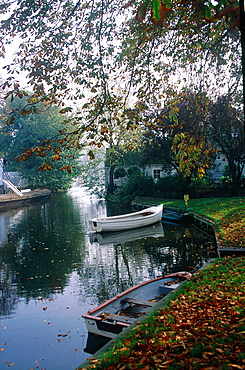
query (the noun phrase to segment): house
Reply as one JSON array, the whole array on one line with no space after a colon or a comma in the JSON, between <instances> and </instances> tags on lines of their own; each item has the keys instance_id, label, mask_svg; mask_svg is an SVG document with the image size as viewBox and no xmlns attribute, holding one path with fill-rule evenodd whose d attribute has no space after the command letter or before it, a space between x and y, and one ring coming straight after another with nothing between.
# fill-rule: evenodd
<instances>
[{"instance_id":1,"label":"house","mask_svg":"<svg viewBox=\"0 0 245 370\"><path fill-rule=\"evenodd\" d=\"M207 172L213 181L213 183L219 183L222 176L224 176L225 169L228 164L226 157L222 154L218 154L216 158L214 163L214 167ZM152 177L156 182L160 178L167 176L170 174L174 174L174 170L170 173L171 172L166 172L162 164L148 164L141 167L139 167L142 173L146 176ZM127 175L122 178L114 178L114 183L116 187L120 187L122 185L127 182ZM109 168L106 166L105 173L106 184L109 184ZM130 167L124 167L126 171ZM242 175L245 176L245 168ZM115 170L121 166L116 166Z\"/></svg>"},{"instance_id":2,"label":"house","mask_svg":"<svg viewBox=\"0 0 245 370\"><path fill-rule=\"evenodd\" d=\"M0 194L4 194L6 189L6 184L1 180L5 179L10 180L11 183L15 186L19 188L24 188L28 185L28 181L27 180L22 178L21 174L17 172L6 172L6 163L5 163L3 158L0 158Z\"/></svg>"}]
</instances>

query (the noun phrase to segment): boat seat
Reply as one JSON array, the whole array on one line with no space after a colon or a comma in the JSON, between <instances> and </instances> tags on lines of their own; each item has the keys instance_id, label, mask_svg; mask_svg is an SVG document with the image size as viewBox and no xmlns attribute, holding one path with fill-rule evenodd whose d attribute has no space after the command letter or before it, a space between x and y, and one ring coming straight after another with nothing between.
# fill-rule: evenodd
<instances>
[{"instance_id":1,"label":"boat seat","mask_svg":"<svg viewBox=\"0 0 245 370\"><path fill-rule=\"evenodd\" d=\"M168 286L169 285L163 285L159 286L159 290L161 294L165 295L176 289L180 284L178 283L176 284L172 284Z\"/></svg>"},{"instance_id":2,"label":"boat seat","mask_svg":"<svg viewBox=\"0 0 245 370\"><path fill-rule=\"evenodd\" d=\"M145 301L143 300L139 300L131 298L124 298L121 302L133 303L133 304L152 307L157 303L155 302Z\"/></svg>"},{"instance_id":3,"label":"boat seat","mask_svg":"<svg viewBox=\"0 0 245 370\"><path fill-rule=\"evenodd\" d=\"M103 313L103 318L108 319L114 321L122 322L126 323L131 324L136 320L135 318L131 318L127 316L112 314L107 313Z\"/></svg>"}]
</instances>

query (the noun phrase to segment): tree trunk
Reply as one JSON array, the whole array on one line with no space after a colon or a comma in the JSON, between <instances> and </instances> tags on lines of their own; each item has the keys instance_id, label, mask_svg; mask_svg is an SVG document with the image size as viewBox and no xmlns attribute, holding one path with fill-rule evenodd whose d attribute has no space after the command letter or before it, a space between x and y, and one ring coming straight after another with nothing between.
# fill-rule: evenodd
<instances>
[{"instance_id":1,"label":"tree trunk","mask_svg":"<svg viewBox=\"0 0 245 370\"><path fill-rule=\"evenodd\" d=\"M245 146L245 26L244 28L245 22L245 17L244 0L239 0L240 10L240 28L241 38L242 56L242 64L243 82L243 100L244 118L244 141L243 145Z\"/></svg>"},{"instance_id":2,"label":"tree trunk","mask_svg":"<svg viewBox=\"0 0 245 370\"><path fill-rule=\"evenodd\" d=\"M111 194L113 194L115 188L114 181L114 177L115 165L112 165L109 170L109 187L108 192Z\"/></svg>"}]
</instances>

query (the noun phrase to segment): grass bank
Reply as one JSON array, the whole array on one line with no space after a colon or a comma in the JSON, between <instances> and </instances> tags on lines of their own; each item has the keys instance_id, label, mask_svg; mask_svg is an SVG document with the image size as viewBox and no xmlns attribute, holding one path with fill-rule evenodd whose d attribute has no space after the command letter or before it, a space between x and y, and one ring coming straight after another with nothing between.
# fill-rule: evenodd
<instances>
[{"instance_id":1,"label":"grass bank","mask_svg":"<svg viewBox=\"0 0 245 370\"><path fill-rule=\"evenodd\" d=\"M159 204L163 203L165 206L181 208L198 214L207 217L213 221L219 243L225 247L238 248L245 248L245 197L210 198L190 199L188 203L188 207L185 206L184 200L167 199L144 197L136 197L135 201L142 204Z\"/></svg>"},{"instance_id":2,"label":"grass bank","mask_svg":"<svg viewBox=\"0 0 245 370\"><path fill-rule=\"evenodd\" d=\"M179 291L177 291L166 305L156 311L143 322L139 324L125 335L122 340L117 343L99 359L90 359L91 363L86 369L93 370L124 370L128 369L135 370L154 370L167 369L171 370L188 369L214 370L245 369L245 261L244 257L217 259L213 264L198 273L188 282L182 285Z\"/></svg>"}]
</instances>

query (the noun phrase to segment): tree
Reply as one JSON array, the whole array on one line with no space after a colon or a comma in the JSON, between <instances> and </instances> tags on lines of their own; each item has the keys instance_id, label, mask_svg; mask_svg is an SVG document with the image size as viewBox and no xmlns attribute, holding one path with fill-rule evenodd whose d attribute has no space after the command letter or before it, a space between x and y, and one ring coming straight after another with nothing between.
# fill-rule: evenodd
<instances>
[{"instance_id":1,"label":"tree","mask_svg":"<svg viewBox=\"0 0 245 370\"><path fill-rule=\"evenodd\" d=\"M234 0L226 0L219 2L215 3L210 0L182 0L181 3L182 7L187 7L191 14L190 15L191 19L193 19L197 22L203 21L210 22L225 17L232 27L236 27L240 26L240 11L239 4ZM174 5L174 1L168 0L146 0L141 3L138 9L136 19L141 22L145 19L147 11L151 9L151 20L153 24L158 25L162 24L165 20L166 14L172 11L172 6Z\"/></svg>"},{"instance_id":2,"label":"tree","mask_svg":"<svg viewBox=\"0 0 245 370\"><path fill-rule=\"evenodd\" d=\"M205 94L199 94L188 91L189 92L182 91L175 99L174 103L170 100L167 107L163 110L154 112L148 116L148 126L144 138L144 149L146 161L149 158L159 159L167 172L176 171L180 176L183 185L188 186L192 178L203 177L206 171L213 163L215 148L209 141L207 126L205 120L208 114L208 110L209 100Z\"/></svg>"},{"instance_id":3,"label":"tree","mask_svg":"<svg viewBox=\"0 0 245 370\"><path fill-rule=\"evenodd\" d=\"M154 190L155 184L153 178L146 176L141 172L140 168L136 166L132 166L127 170L128 177L127 182L117 189L115 193L120 204L130 204L133 199L137 196L147 196L150 194L154 195Z\"/></svg>"},{"instance_id":4,"label":"tree","mask_svg":"<svg viewBox=\"0 0 245 370\"><path fill-rule=\"evenodd\" d=\"M80 184L90 192L92 192L100 197L104 197L106 189L105 188L105 162L106 152L104 148L93 148L93 159L86 154L87 150L86 147L82 153L81 169L81 173L79 177Z\"/></svg>"},{"instance_id":5,"label":"tree","mask_svg":"<svg viewBox=\"0 0 245 370\"><path fill-rule=\"evenodd\" d=\"M82 132L90 133L93 141L94 125L98 118L106 115L106 106L111 97L111 90L120 86L120 96L132 106L136 99L154 104L159 101L159 95L165 96L169 94L169 88L173 78L182 77L184 71L187 77L185 84L193 84L197 75L202 75L201 89L207 89L217 75L221 77L213 85L217 89L217 85L224 85L224 77L228 70L231 75L234 68L240 67L236 61L240 59L239 36L235 27L238 23L232 23L233 29L229 25L230 17L227 18L228 1L223 1L219 9L214 8L211 1L153 1L157 5L153 9L155 20L160 14L160 19L152 25L148 22L135 22L134 15L139 19L138 2L134 1L119 3L115 0L111 1L89 2L79 0L75 3L70 0L58 0L37 2L20 0L22 1L3 2L0 10L5 18L1 23L2 42L9 43L16 34L21 38L20 48L15 58L20 70L26 71L34 92L34 99L46 100L51 103L69 99L71 103L61 110L69 112L79 101L79 109L77 113L78 124L75 130L66 135L80 137ZM5 85L10 87L13 79L12 73L16 66L9 66L5 69L10 72ZM9 94L23 95L19 84L15 83ZM143 19L150 1L146 0L140 8ZM78 141L63 141L61 148L67 146L78 146ZM93 116L86 109L88 104L94 105ZM211 18L207 15L210 10L212 14L219 11L219 16ZM4 46L0 53L4 54ZM231 76L227 76L227 84ZM168 10L172 10L162 17Z\"/></svg>"},{"instance_id":6,"label":"tree","mask_svg":"<svg viewBox=\"0 0 245 370\"><path fill-rule=\"evenodd\" d=\"M209 98L217 98L221 91L236 91L242 88L241 83L242 72L241 53L244 61L244 36L241 47L239 28L239 16L236 5L225 0L214 5L212 1L196 0L144 0L139 8L139 2L126 0L122 2L105 0L94 2L59 0L36 2L28 0L14 0L10 3L2 2L0 9L4 19L1 23L0 32L2 43L10 43L16 34L20 39L20 48L16 54L15 63L6 67L8 76L3 86L9 89L7 94L11 99L15 96L23 97L23 93L20 84L14 80L14 72L26 71L33 93L27 105L7 120L8 124L13 124L15 117L33 112L38 102L61 105L60 112L64 114L73 110L76 118L76 125L69 129L64 126L53 142L45 141L24 152L22 159L37 155L44 159L49 151L57 152L82 149L84 140L92 147L96 146L101 147L105 142L109 146L110 188L113 192L113 175L116 164L121 165L121 149L108 127L114 112L118 117L114 120L121 129L121 138L132 125L124 125L122 117L130 108L133 112L136 103L141 106L140 111L145 110L145 106L167 109L170 121L176 116L175 137L171 144L175 162L187 178L200 166L199 172L205 169L204 165L210 149L204 140L197 139L188 131L184 131L176 113L176 104L172 105L171 109L167 108L165 102L170 100L183 88L200 93L208 92ZM152 22L147 12L152 3ZM42 166L43 170L50 169L45 162ZM93 151L89 149L89 156L94 157ZM4 44L0 53L5 54ZM141 120L134 120L138 126Z\"/></svg>"},{"instance_id":7,"label":"tree","mask_svg":"<svg viewBox=\"0 0 245 370\"><path fill-rule=\"evenodd\" d=\"M241 180L244 168L245 168L245 158L243 130L242 111L233 103L230 95L228 95L219 97L211 106L209 120L211 140L215 143L217 148L226 156L232 181L232 191L233 195L238 195L238 192L241 185Z\"/></svg>"},{"instance_id":8,"label":"tree","mask_svg":"<svg viewBox=\"0 0 245 370\"><path fill-rule=\"evenodd\" d=\"M115 187L114 182L114 174L116 166L123 165L124 162L123 157L127 152L137 148L139 141L140 128L137 124L140 114L137 110L126 109L120 96L115 95L111 95L105 103L104 112L102 116L98 117L90 128L93 133L93 139L89 144L100 147L103 146L106 148L106 167L109 168L109 177L108 192L113 193ZM92 117L94 113L93 107L89 105L90 115ZM92 158L94 152L90 151Z\"/></svg>"},{"instance_id":9,"label":"tree","mask_svg":"<svg viewBox=\"0 0 245 370\"><path fill-rule=\"evenodd\" d=\"M30 152L28 162L23 152L28 148L36 148L44 140L48 138L50 142L59 132L63 130L63 117L59 112L58 106L47 107L43 104L39 103L36 107L36 111L25 116L16 117L14 124L7 126L1 125L1 131L0 146L3 148L4 156L8 158L8 165L9 169L20 172L24 178L28 178L30 185L34 187L47 187L53 190L63 189L67 189L73 180L79 173L79 165L78 161L79 151L75 152L67 149L61 153L58 147L55 153L49 152L45 157L45 162L43 165L43 158L39 156L35 155L35 151ZM28 93L26 97L21 99L17 97L12 101L8 101L4 111L7 116L12 116L7 111L18 111L27 103L28 97ZM67 171L60 171L61 167L67 169ZM47 173L44 169L48 170Z\"/></svg>"},{"instance_id":10,"label":"tree","mask_svg":"<svg viewBox=\"0 0 245 370\"><path fill-rule=\"evenodd\" d=\"M243 74L243 90L244 132L245 134L245 30L244 26L245 22L245 4L243 0L235 1L237 0L226 0L214 2L211 0L183 0L179 3L181 7L186 8L189 13L187 18L187 22L190 20L199 26L205 22L214 26L212 27L219 27L219 21L224 18L231 29L240 28L240 34L242 53L241 59ZM175 2L170 0L144 0L139 7L137 12L136 19L141 23L145 18L148 10L151 9L151 20L154 25L162 25L166 19L166 13L173 12L173 6Z\"/></svg>"},{"instance_id":11,"label":"tree","mask_svg":"<svg viewBox=\"0 0 245 370\"><path fill-rule=\"evenodd\" d=\"M122 178L126 176L127 174L126 170L122 167L118 167L115 171L114 176L115 179L121 178L121 185L122 183Z\"/></svg>"}]
</instances>

